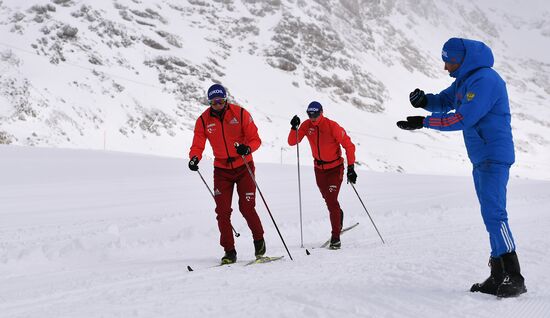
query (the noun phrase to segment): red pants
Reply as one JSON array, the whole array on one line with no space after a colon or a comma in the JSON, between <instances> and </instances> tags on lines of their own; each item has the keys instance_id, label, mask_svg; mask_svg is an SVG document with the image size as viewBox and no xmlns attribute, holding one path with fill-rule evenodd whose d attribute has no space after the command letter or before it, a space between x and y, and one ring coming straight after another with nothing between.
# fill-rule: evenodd
<instances>
[{"instance_id":1,"label":"red pants","mask_svg":"<svg viewBox=\"0 0 550 318\"><path fill-rule=\"evenodd\" d=\"M324 170L316 168L314 169L316 178L316 181L322 195L328 207L332 230L332 236L339 237L342 226L343 213L338 202L338 196L343 179L344 165L340 165L330 169Z\"/></svg>"},{"instance_id":2,"label":"red pants","mask_svg":"<svg viewBox=\"0 0 550 318\"><path fill-rule=\"evenodd\" d=\"M258 240L263 238L264 231L259 217L255 209L255 194L256 190L255 183L244 165L234 169L225 169L214 167L214 195L216 206L217 221L220 232L220 244L226 252L234 249L234 241L230 218L233 211L231 207L233 194L234 185L236 184L239 197L239 209L246 221L252 233L254 240ZM255 171L253 162L249 162L249 166L253 172Z\"/></svg>"}]
</instances>

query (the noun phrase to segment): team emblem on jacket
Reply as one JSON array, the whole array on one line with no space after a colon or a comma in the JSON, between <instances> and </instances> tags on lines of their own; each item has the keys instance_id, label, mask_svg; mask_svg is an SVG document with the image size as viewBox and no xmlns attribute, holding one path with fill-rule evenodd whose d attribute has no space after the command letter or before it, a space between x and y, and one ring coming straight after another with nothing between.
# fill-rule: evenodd
<instances>
[{"instance_id":1,"label":"team emblem on jacket","mask_svg":"<svg viewBox=\"0 0 550 318\"><path fill-rule=\"evenodd\" d=\"M236 125L234 124L239 124L239 122L236 117L232 117L234 118L230 121L229 120L229 124Z\"/></svg>"},{"instance_id":2,"label":"team emblem on jacket","mask_svg":"<svg viewBox=\"0 0 550 318\"><path fill-rule=\"evenodd\" d=\"M312 135L315 131L315 128L309 128L308 131L308 135Z\"/></svg>"},{"instance_id":3,"label":"team emblem on jacket","mask_svg":"<svg viewBox=\"0 0 550 318\"><path fill-rule=\"evenodd\" d=\"M214 123L209 124L207 125L207 129L208 133L212 134L213 133L216 131L216 127L215 129L216 124Z\"/></svg>"},{"instance_id":4,"label":"team emblem on jacket","mask_svg":"<svg viewBox=\"0 0 550 318\"><path fill-rule=\"evenodd\" d=\"M475 95L476 94L472 92L468 92L466 95L467 101L469 102L474 99Z\"/></svg>"}]
</instances>

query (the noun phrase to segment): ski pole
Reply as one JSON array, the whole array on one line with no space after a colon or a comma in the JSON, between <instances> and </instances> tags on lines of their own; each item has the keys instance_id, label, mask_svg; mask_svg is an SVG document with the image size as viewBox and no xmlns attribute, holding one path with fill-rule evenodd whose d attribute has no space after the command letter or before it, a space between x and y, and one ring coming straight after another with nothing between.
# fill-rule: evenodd
<instances>
[{"instance_id":1,"label":"ski pole","mask_svg":"<svg viewBox=\"0 0 550 318\"><path fill-rule=\"evenodd\" d=\"M258 184L255 179L255 176L250 167L244 155L241 155L242 158L251 177L259 193L266 208L275 227L289 256L292 261L293 259L289 251L280 231L269 208L261 191ZM239 143L235 142L234 147L238 147Z\"/></svg>"},{"instance_id":2,"label":"ski pole","mask_svg":"<svg viewBox=\"0 0 550 318\"><path fill-rule=\"evenodd\" d=\"M213 193L203 177L199 170L197 170L198 173L203 182L213 198L215 201L214 193ZM231 224L232 229L234 233L235 237L239 237L240 235L241 234L237 232Z\"/></svg>"},{"instance_id":3,"label":"ski pole","mask_svg":"<svg viewBox=\"0 0 550 318\"><path fill-rule=\"evenodd\" d=\"M383 244L385 244L385 242L382 237L375 224L370 214L365 206L355 187L353 183L350 182L350 184L355 192L363 207L370 219L376 231L381 239Z\"/></svg>"},{"instance_id":4,"label":"ski pole","mask_svg":"<svg viewBox=\"0 0 550 318\"><path fill-rule=\"evenodd\" d=\"M301 192L301 188L300 167L300 163L299 148L298 133L298 129L296 129L296 136L297 144L296 142L297 152L297 159L298 179L299 200L299 205L300 225L301 244L301 248L304 248L303 241L303 237L302 216L302 207Z\"/></svg>"}]
</instances>

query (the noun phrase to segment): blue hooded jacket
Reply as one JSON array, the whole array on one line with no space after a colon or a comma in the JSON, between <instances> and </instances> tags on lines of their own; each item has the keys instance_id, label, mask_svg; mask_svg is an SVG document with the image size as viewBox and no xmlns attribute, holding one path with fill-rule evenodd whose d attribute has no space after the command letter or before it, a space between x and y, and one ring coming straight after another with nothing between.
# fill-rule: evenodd
<instances>
[{"instance_id":1,"label":"blue hooded jacket","mask_svg":"<svg viewBox=\"0 0 550 318\"><path fill-rule=\"evenodd\" d=\"M464 59L460 67L449 75L456 78L452 85L438 94L426 94L427 102L426 110L433 112L431 116L427 116L424 121L424 127L444 131L462 130L469 158L474 165L487 160L508 164L512 164L515 160L514 147L511 129L511 117L507 92L505 81L492 68L494 61L491 49L482 42L466 39L462 39L465 49Z\"/></svg>"}]
</instances>

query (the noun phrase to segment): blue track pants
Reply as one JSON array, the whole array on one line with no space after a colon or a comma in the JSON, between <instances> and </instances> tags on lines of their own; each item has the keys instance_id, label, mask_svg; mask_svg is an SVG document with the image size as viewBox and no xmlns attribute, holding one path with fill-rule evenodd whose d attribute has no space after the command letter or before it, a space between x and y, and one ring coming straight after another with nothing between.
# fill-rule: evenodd
<instances>
[{"instance_id":1,"label":"blue track pants","mask_svg":"<svg viewBox=\"0 0 550 318\"><path fill-rule=\"evenodd\" d=\"M506 164L488 161L482 163L474 165L473 171L473 175L476 192L481 208L481 213L490 238L491 256L498 257L503 254L512 252L516 249L513 237L508 224L508 218L506 208L506 190L509 177L510 164Z\"/></svg>"}]
</instances>

